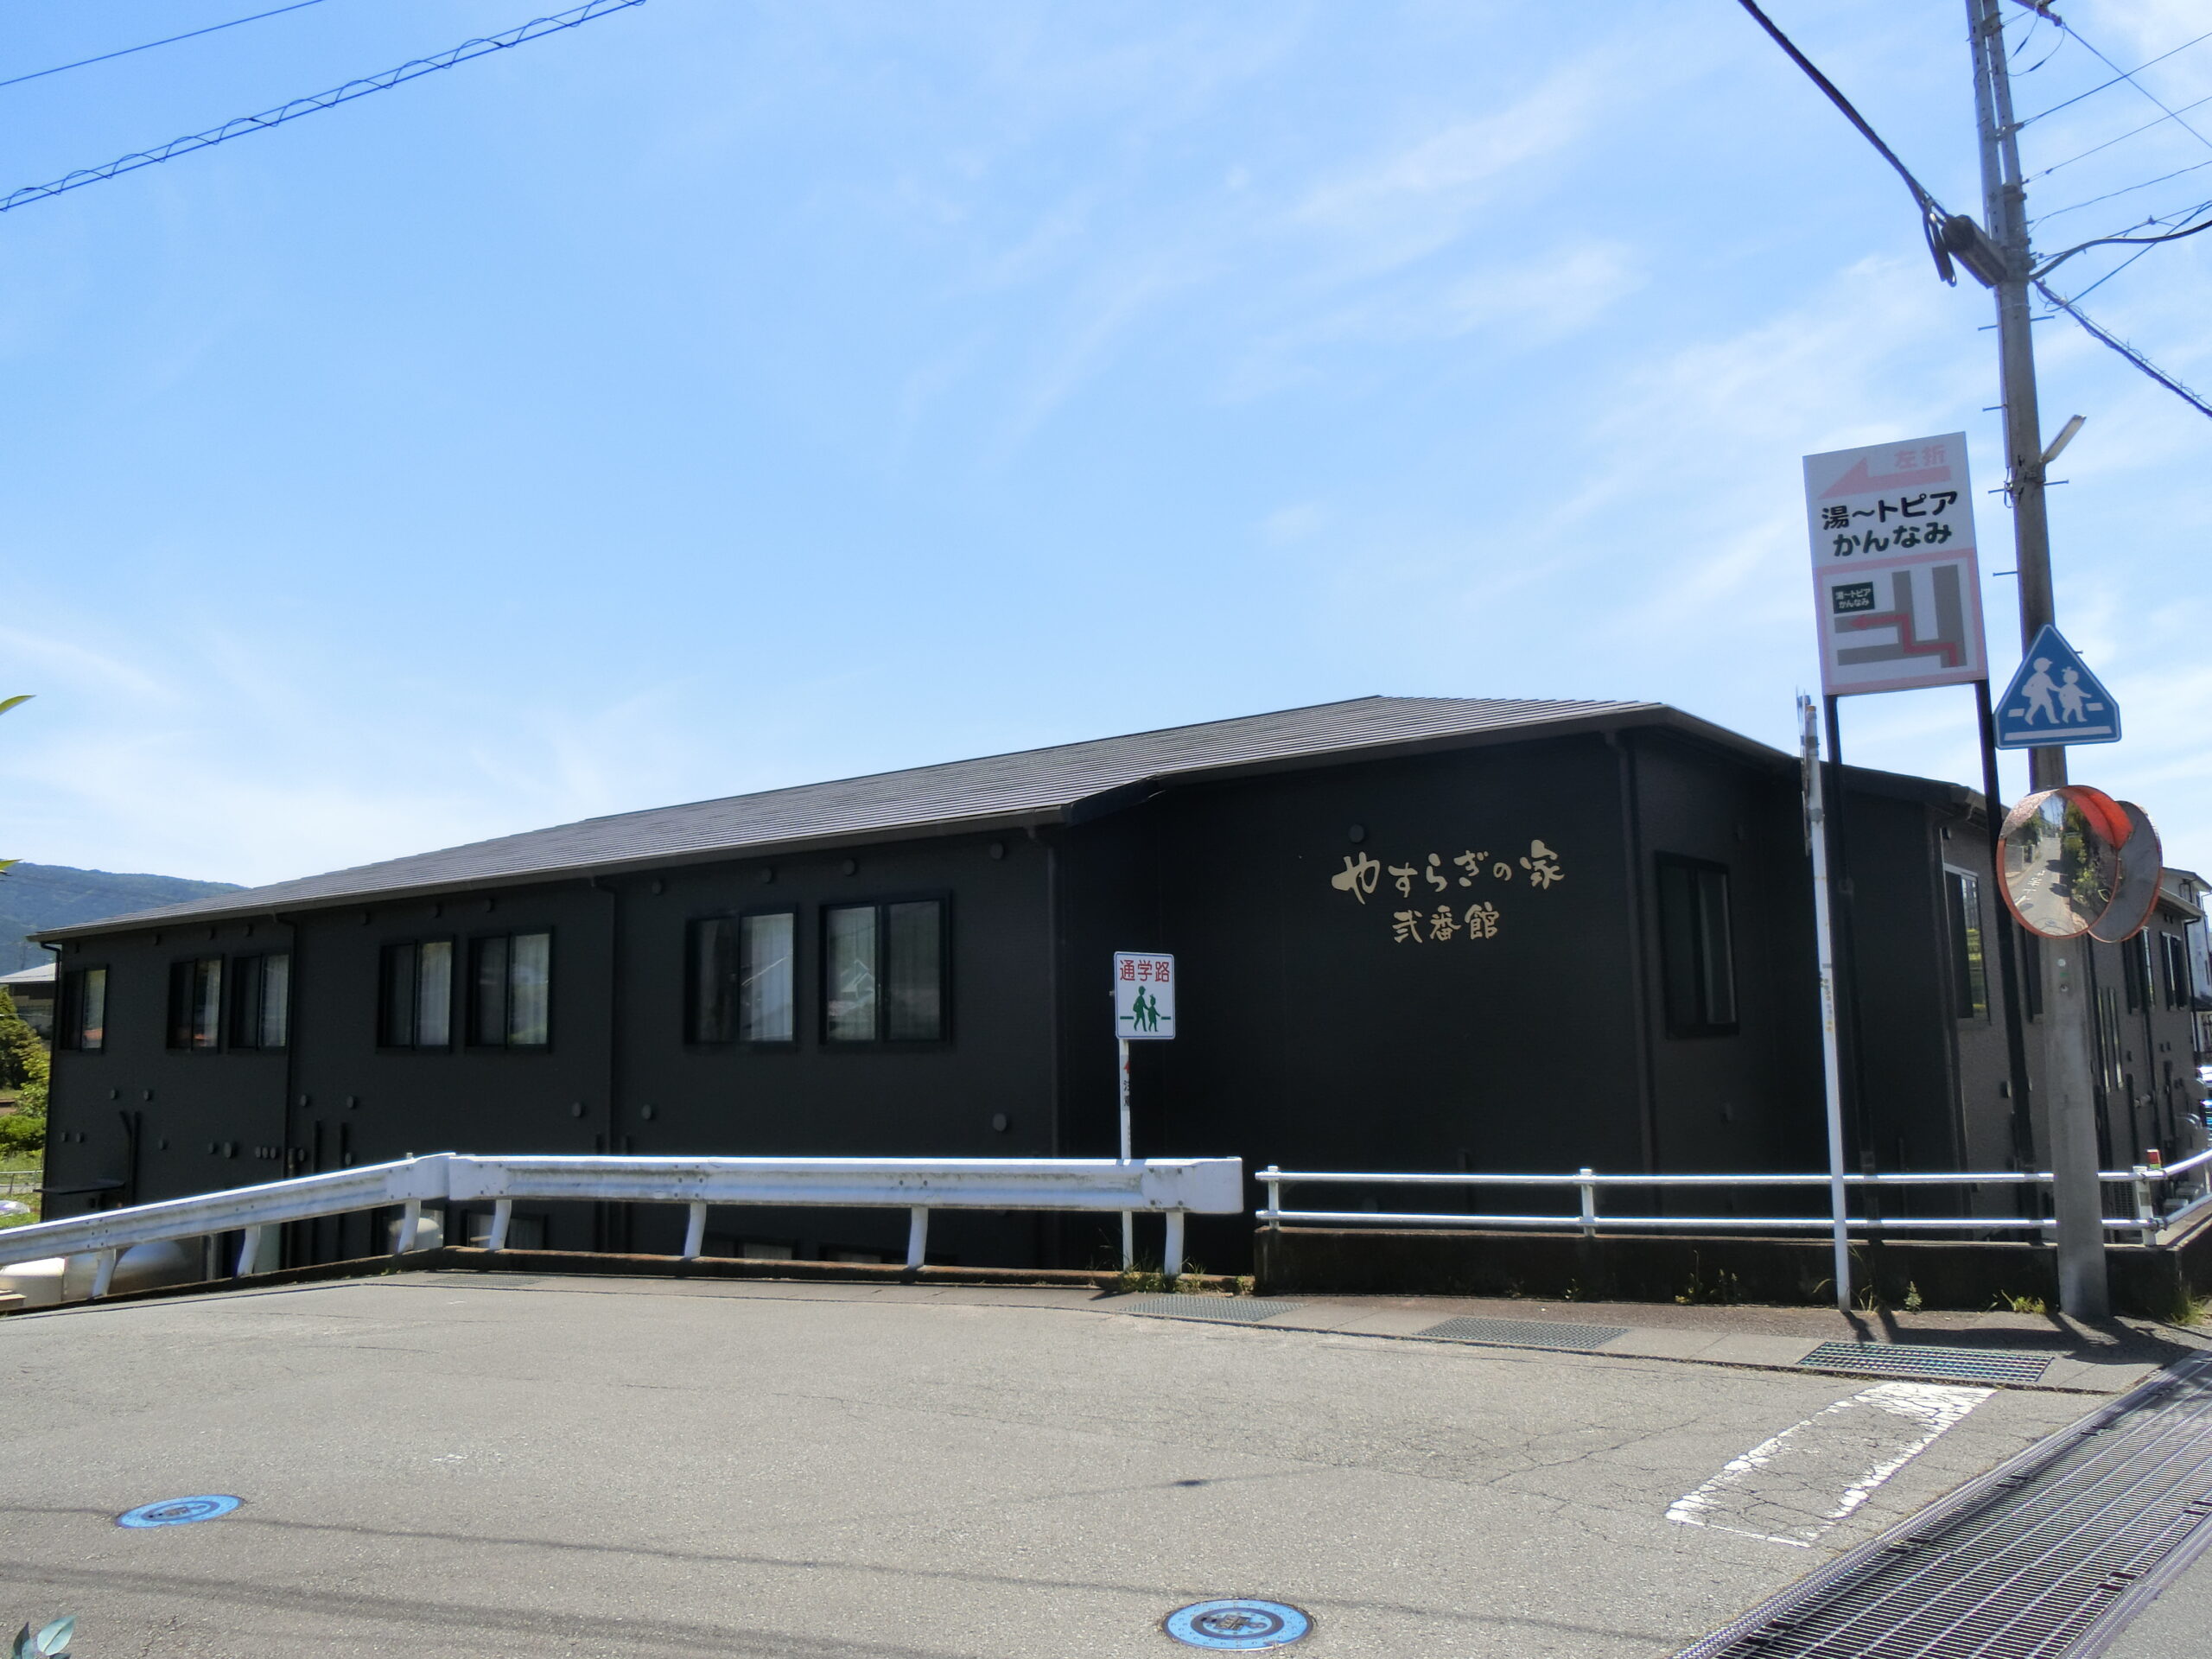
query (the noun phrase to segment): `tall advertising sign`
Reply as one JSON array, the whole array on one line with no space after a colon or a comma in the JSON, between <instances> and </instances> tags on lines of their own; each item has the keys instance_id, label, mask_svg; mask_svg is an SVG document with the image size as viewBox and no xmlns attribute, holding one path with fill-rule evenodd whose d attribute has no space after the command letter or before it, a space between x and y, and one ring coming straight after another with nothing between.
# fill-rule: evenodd
<instances>
[{"instance_id":1,"label":"tall advertising sign","mask_svg":"<svg viewBox=\"0 0 2212 1659\"><path fill-rule=\"evenodd\" d=\"M1988 677L1965 435L1955 434L1806 456L1802 462L1825 694L1836 696L1971 683Z\"/></svg>"}]
</instances>

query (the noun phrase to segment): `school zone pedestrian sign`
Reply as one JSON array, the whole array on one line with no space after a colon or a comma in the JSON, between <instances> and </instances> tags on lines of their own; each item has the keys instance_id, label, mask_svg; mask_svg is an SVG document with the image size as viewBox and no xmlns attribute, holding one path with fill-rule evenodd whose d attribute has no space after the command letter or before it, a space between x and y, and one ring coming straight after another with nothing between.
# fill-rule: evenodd
<instances>
[{"instance_id":1,"label":"school zone pedestrian sign","mask_svg":"<svg viewBox=\"0 0 2212 1659\"><path fill-rule=\"evenodd\" d=\"M1996 743L1999 747L2030 747L2112 742L2121 737L2118 703L2054 626L2045 624L2026 651L2020 668L1995 707Z\"/></svg>"},{"instance_id":2,"label":"school zone pedestrian sign","mask_svg":"<svg viewBox=\"0 0 2212 1659\"><path fill-rule=\"evenodd\" d=\"M1153 953L1115 952L1114 959L1115 1030L1122 1039L1169 1039L1175 1036L1175 974L1173 956Z\"/></svg>"}]
</instances>

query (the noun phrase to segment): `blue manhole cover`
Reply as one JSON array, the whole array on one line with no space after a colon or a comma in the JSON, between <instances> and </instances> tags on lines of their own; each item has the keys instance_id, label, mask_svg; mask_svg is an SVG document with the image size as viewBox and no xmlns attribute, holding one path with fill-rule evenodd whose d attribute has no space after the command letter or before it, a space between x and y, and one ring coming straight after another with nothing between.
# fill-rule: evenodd
<instances>
[{"instance_id":1,"label":"blue manhole cover","mask_svg":"<svg viewBox=\"0 0 2212 1659\"><path fill-rule=\"evenodd\" d=\"M1216 1650L1252 1651L1294 1643L1310 1633L1313 1621L1304 1611L1283 1603L1240 1599L1207 1601L1178 1609L1162 1623L1167 1635L1190 1646Z\"/></svg>"},{"instance_id":2,"label":"blue manhole cover","mask_svg":"<svg viewBox=\"0 0 2212 1659\"><path fill-rule=\"evenodd\" d=\"M242 1500L235 1496L211 1495L164 1500L140 1506L117 1517L117 1524L128 1528L149 1528L183 1524L224 1516L240 1507Z\"/></svg>"}]
</instances>

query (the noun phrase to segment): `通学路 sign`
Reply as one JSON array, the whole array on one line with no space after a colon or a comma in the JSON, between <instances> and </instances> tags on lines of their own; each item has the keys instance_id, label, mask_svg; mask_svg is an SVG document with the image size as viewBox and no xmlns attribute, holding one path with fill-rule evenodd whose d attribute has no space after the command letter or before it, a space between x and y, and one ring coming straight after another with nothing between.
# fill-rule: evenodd
<instances>
[{"instance_id":1,"label":"\u901a\u5b66\u8def sign","mask_svg":"<svg viewBox=\"0 0 2212 1659\"><path fill-rule=\"evenodd\" d=\"M1176 980L1173 956L1161 953L1115 952L1114 960L1115 1034L1124 1039L1169 1039L1175 1036L1175 997Z\"/></svg>"},{"instance_id":2,"label":"\u901a\u5b66\u8def sign","mask_svg":"<svg viewBox=\"0 0 2212 1659\"><path fill-rule=\"evenodd\" d=\"M2120 740L2120 717L2117 702L2055 626L2046 623L2031 643L2019 669L1995 706L1996 744L2001 747L2030 747L2112 742Z\"/></svg>"}]
</instances>

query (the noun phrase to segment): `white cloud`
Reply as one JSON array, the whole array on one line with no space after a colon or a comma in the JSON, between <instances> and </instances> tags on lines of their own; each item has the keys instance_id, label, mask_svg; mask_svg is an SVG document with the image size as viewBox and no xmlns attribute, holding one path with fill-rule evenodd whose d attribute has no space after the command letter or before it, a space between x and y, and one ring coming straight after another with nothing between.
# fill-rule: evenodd
<instances>
[{"instance_id":1,"label":"white cloud","mask_svg":"<svg viewBox=\"0 0 2212 1659\"><path fill-rule=\"evenodd\" d=\"M1332 240L1346 264L1367 272L1389 269L1413 261L1458 238L1470 218L1495 197L1502 181L1566 149L1591 131L1592 111L1602 94L1602 73L1586 64L1557 71L1517 102L1485 114L1456 120L1363 165L1340 170L1316 185L1293 210L1292 220Z\"/></svg>"}]
</instances>

